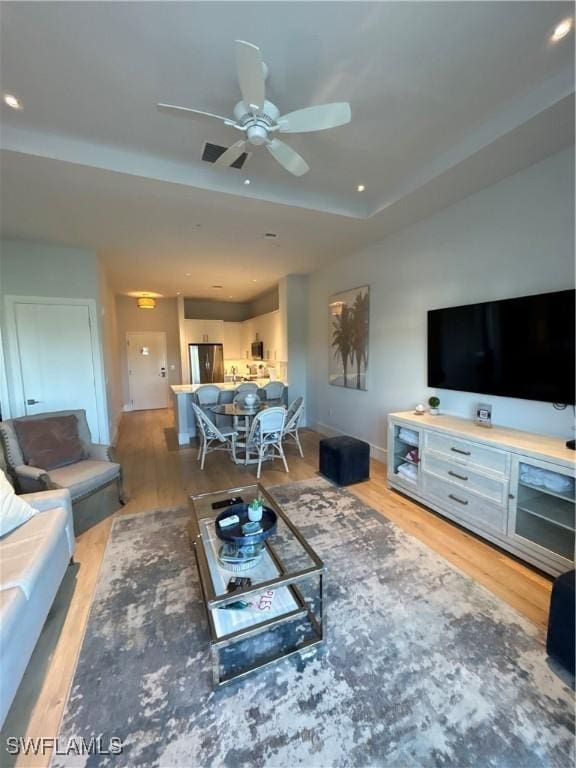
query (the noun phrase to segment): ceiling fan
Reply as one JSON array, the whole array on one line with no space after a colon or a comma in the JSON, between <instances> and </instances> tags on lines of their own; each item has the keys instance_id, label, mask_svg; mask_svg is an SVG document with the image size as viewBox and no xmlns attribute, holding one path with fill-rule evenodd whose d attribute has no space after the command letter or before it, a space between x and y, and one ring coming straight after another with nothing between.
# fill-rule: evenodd
<instances>
[{"instance_id":1,"label":"ceiling fan","mask_svg":"<svg viewBox=\"0 0 576 768\"><path fill-rule=\"evenodd\" d=\"M265 146L272 156L288 171L296 176L301 176L309 170L309 165L293 148L276 137L275 133L298 133L318 131L336 127L351 122L351 110L348 102L339 102L304 108L282 115L276 105L265 99L265 86L268 70L258 47L245 41L236 40L236 68L242 99L234 107L232 119L208 112L159 102L158 109L171 113L192 116L198 115L223 121L226 125L242 132L246 135L231 146L213 163L217 167L228 167L238 159L248 146Z\"/></svg>"}]
</instances>

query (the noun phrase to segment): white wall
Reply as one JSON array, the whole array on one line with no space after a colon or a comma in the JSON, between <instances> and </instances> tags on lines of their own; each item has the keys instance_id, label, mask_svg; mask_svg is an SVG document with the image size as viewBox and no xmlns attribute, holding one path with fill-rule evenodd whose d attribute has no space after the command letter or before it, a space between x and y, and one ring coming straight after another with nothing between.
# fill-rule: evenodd
<instances>
[{"instance_id":1,"label":"white wall","mask_svg":"<svg viewBox=\"0 0 576 768\"><path fill-rule=\"evenodd\" d=\"M109 283L106 271L100 264L101 331L103 356L105 371L105 379L108 409L108 418L110 438L110 442L114 444L117 440L119 423L123 405L120 354L118 346L118 328L116 306L116 297Z\"/></svg>"},{"instance_id":2,"label":"white wall","mask_svg":"<svg viewBox=\"0 0 576 768\"><path fill-rule=\"evenodd\" d=\"M373 455L385 458L387 412L412 408L417 402L424 402L434 392L426 387L426 314L428 309L564 289L574 287L574 152L567 149L488 188L364 250L314 273L310 279L308 375L309 422L325 433L344 432L365 439L374 446ZM364 393L328 385L328 357L329 343L328 300L331 293L365 284L371 286L369 390ZM475 402L492 402L494 424L572 438L573 410L557 411L549 404L521 400L438 390L442 411L470 418Z\"/></svg>"},{"instance_id":3,"label":"white wall","mask_svg":"<svg viewBox=\"0 0 576 768\"><path fill-rule=\"evenodd\" d=\"M3 295L16 295L70 298L88 298L99 301L99 267L96 255L93 251L25 241L2 241L0 245L0 257L2 261L2 284L0 289Z\"/></svg>"},{"instance_id":4,"label":"white wall","mask_svg":"<svg viewBox=\"0 0 576 768\"><path fill-rule=\"evenodd\" d=\"M129 410L130 397L126 340L126 333L142 331L162 331L166 332L168 375L168 384L180 384L182 380L181 375L177 300L173 298L161 298L156 300L156 308L152 310L142 310L137 308L137 300L132 297L118 295L116 299L117 327L117 341L120 358L120 364L122 384L122 396L124 407Z\"/></svg>"},{"instance_id":5,"label":"white wall","mask_svg":"<svg viewBox=\"0 0 576 768\"><path fill-rule=\"evenodd\" d=\"M303 426L309 424L308 407L308 321L309 281L309 275L288 275L279 282L279 303L281 328L286 337L284 347L287 352L286 374L290 402L300 396L304 398L305 408L302 421Z\"/></svg>"}]
</instances>

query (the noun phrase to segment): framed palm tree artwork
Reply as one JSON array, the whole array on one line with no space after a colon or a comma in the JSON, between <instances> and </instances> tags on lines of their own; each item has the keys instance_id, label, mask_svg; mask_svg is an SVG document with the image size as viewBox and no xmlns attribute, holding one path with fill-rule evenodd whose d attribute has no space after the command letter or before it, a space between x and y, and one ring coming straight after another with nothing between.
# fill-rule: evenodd
<instances>
[{"instance_id":1,"label":"framed palm tree artwork","mask_svg":"<svg viewBox=\"0 0 576 768\"><path fill-rule=\"evenodd\" d=\"M367 390L367 378L369 343L369 285L337 293L330 297L329 310L330 334L330 357L329 376L331 385L362 390Z\"/></svg>"}]
</instances>

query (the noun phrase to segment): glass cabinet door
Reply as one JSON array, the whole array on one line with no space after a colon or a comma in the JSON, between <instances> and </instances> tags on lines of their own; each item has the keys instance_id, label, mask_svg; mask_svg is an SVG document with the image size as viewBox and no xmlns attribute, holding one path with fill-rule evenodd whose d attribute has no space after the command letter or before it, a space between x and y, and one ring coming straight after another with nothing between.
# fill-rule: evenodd
<instances>
[{"instance_id":1,"label":"glass cabinet door","mask_svg":"<svg viewBox=\"0 0 576 768\"><path fill-rule=\"evenodd\" d=\"M518 458L514 461L511 488L512 502L510 520L510 535L520 538L534 546L565 560L568 566L574 559L575 535L575 483L574 472L569 469L536 460Z\"/></svg>"},{"instance_id":2,"label":"glass cabinet door","mask_svg":"<svg viewBox=\"0 0 576 768\"><path fill-rule=\"evenodd\" d=\"M420 486L420 464L422 441L421 429L394 423L391 432L391 439L389 447L389 474L390 478L414 490Z\"/></svg>"}]
</instances>

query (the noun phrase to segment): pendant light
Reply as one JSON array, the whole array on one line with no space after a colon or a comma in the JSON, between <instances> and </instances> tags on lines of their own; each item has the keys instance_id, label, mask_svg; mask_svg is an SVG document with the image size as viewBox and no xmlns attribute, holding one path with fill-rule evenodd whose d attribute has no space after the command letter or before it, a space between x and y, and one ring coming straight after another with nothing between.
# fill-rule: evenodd
<instances>
[{"instance_id":1,"label":"pendant light","mask_svg":"<svg viewBox=\"0 0 576 768\"><path fill-rule=\"evenodd\" d=\"M137 305L139 309L151 309L149 310L155 309L156 303L155 299L147 295L143 295L137 299Z\"/></svg>"}]
</instances>

